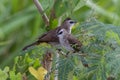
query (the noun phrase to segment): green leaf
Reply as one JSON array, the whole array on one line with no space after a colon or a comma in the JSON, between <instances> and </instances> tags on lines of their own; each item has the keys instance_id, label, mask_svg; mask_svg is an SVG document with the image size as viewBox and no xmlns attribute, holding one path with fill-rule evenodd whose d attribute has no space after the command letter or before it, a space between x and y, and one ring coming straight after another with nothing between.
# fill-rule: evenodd
<instances>
[{"instance_id":1,"label":"green leaf","mask_svg":"<svg viewBox=\"0 0 120 80\"><path fill-rule=\"evenodd\" d=\"M86 0L80 0L79 2L74 9L74 11L76 11L84 6L85 6L86 2Z\"/></svg>"},{"instance_id":2,"label":"green leaf","mask_svg":"<svg viewBox=\"0 0 120 80\"><path fill-rule=\"evenodd\" d=\"M7 65L4 69L4 72L8 73L7 72L9 71L9 67Z\"/></svg>"},{"instance_id":3,"label":"green leaf","mask_svg":"<svg viewBox=\"0 0 120 80\"><path fill-rule=\"evenodd\" d=\"M14 74L16 73L13 71L11 71L9 72L10 76L10 80L22 80L22 76L21 73Z\"/></svg>"},{"instance_id":4,"label":"green leaf","mask_svg":"<svg viewBox=\"0 0 120 80\"><path fill-rule=\"evenodd\" d=\"M9 67L5 67L3 71L0 69L0 80L7 80L8 76Z\"/></svg>"}]
</instances>

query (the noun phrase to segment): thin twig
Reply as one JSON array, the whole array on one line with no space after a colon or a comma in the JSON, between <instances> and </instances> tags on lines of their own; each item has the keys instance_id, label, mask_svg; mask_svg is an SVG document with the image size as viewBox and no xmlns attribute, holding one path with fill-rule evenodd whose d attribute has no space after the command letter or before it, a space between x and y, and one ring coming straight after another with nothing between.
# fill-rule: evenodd
<instances>
[{"instance_id":1,"label":"thin twig","mask_svg":"<svg viewBox=\"0 0 120 80\"><path fill-rule=\"evenodd\" d=\"M58 77L59 73L58 75L59 70L58 72L59 61L60 55L59 56L60 53L61 52L57 50L55 57L56 57L56 62L57 62L55 66L56 67L54 80L58 80ZM61 24L61 18L60 16L58 23L59 21L58 26L62 25Z\"/></svg>"},{"instance_id":2,"label":"thin twig","mask_svg":"<svg viewBox=\"0 0 120 80\"><path fill-rule=\"evenodd\" d=\"M33 0L33 1L41 15L46 25L49 26L49 20L46 14L45 14L41 4L38 0Z\"/></svg>"},{"instance_id":3,"label":"thin twig","mask_svg":"<svg viewBox=\"0 0 120 80\"><path fill-rule=\"evenodd\" d=\"M58 72L59 60L60 54L59 56L59 51L57 51L55 56L56 60L56 65L55 66L56 68L54 76L55 74L54 79L54 80L58 80Z\"/></svg>"},{"instance_id":4,"label":"thin twig","mask_svg":"<svg viewBox=\"0 0 120 80\"><path fill-rule=\"evenodd\" d=\"M62 16L59 17L58 26L60 26L62 21Z\"/></svg>"}]
</instances>

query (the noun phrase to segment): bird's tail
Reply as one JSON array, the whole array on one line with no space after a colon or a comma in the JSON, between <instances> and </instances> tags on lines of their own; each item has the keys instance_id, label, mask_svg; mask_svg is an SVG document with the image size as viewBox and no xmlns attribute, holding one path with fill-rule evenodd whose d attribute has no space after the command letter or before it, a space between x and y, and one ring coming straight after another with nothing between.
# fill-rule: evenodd
<instances>
[{"instance_id":1,"label":"bird's tail","mask_svg":"<svg viewBox=\"0 0 120 80\"><path fill-rule=\"evenodd\" d=\"M26 46L22 49L23 51L28 49L29 47L34 46L39 44L41 43L37 41L33 43Z\"/></svg>"}]
</instances>

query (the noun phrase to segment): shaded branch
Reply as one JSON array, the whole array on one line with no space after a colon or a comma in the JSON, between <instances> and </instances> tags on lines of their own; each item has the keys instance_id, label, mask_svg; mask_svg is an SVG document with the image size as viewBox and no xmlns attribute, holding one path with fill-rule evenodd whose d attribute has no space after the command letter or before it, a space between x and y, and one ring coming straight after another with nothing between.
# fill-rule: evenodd
<instances>
[{"instance_id":1,"label":"shaded branch","mask_svg":"<svg viewBox=\"0 0 120 80\"><path fill-rule=\"evenodd\" d=\"M49 73L51 72L52 64L52 53L49 51L47 51L46 54L45 53L42 61L42 65L48 72ZM50 80L50 74L49 74L48 74L45 79L46 80Z\"/></svg>"},{"instance_id":2,"label":"shaded branch","mask_svg":"<svg viewBox=\"0 0 120 80\"><path fill-rule=\"evenodd\" d=\"M42 6L38 0L33 0L33 1L41 15L46 25L49 26L49 20L46 14L45 14L43 9Z\"/></svg>"}]
</instances>

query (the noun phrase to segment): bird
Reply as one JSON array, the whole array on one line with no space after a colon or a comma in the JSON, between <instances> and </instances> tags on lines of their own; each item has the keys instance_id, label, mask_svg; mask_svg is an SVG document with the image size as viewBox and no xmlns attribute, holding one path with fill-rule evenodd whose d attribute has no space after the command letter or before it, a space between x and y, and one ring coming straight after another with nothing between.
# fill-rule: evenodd
<instances>
[{"instance_id":1,"label":"bird","mask_svg":"<svg viewBox=\"0 0 120 80\"><path fill-rule=\"evenodd\" d=\"M57 35L59 39L60 45L66 49L68 51L76 52L80 51L81 47L82 47L82 43L76 38L71 34L69 33L64 29L60 29L57 33Z\"/></svg>"},{"instance_id":2,"label":"bird","mask_svg":"<svg viewBox=\"0 0 120 80\"><path fill-rule=\"evenodd\" d=\"M57 35L59 39L60 45L68 51L73 52L73 53L81 51L82 43L76 38L71 34L69 33L64 29L60 29L57 33ZM80 58L82 63L84 67L88 67L88 63L87 62L83 56L80 57L82 58ZM66 57L68 54L67 52L67 54ZM82 50L82 52L83 52L83 51Z\"/></svg>"},{"instance_id":3,"label":"bird","mask_svg":"<svg viewBox=\"0 0 120 80\"><path fill-rule=\"evenodd\" d=\"M72 18L66 18L62 23L61 25L54 29L49 31L38 38L38 40L34 42L33 43L28 45L23 48L23 51L27 49L32 46L39 45L41 43L45 43L43 42L53 45L59 45L59 40L57 36L57 31L61 30L59 29L64 29L70 34L71 34L71 30L72 28L76 23L76 21L71 19Z\"/></svg>"}]
</instances>

